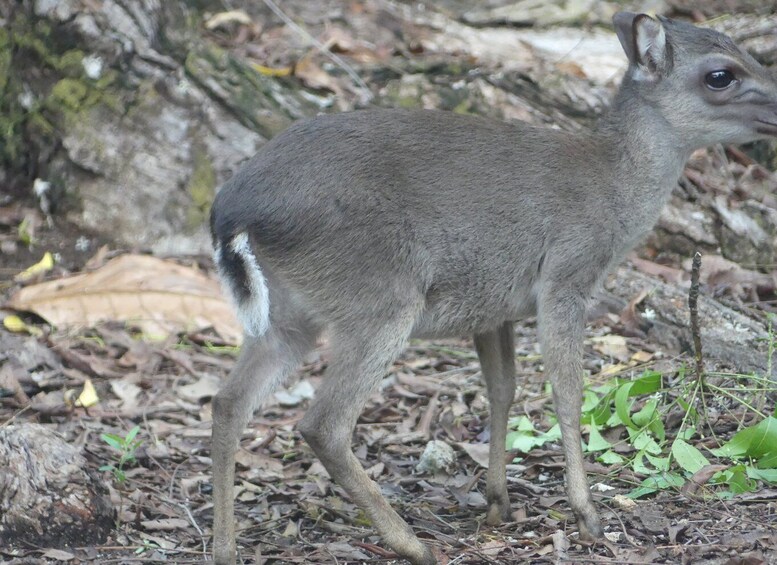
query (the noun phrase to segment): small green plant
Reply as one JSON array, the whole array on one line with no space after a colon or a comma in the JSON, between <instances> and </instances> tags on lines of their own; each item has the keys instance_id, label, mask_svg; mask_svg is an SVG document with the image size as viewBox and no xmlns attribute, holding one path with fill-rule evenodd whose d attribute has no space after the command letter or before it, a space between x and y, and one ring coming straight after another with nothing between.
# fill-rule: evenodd
<instances>
[{"instance_id":1,"label":"small green plant","mask_svg":"<svg viewBox=\"0 0 777 565\"><path fill-rule=\"evenodd\" d=\"M124 437L114 434L101 434L101 439L106 443L115 451L114 456L114 462L103 465L98 469L101 471L111 471L120 497L120 505L116 517L115 526L117 530L121 527L121 522L124 503L124 495L126 478L126 474L124 470L126 466L136 461L135 452L142 443L143 439L135 439L140 430L140 426L134 426Z\"/></svg>"},{"instance_id":2,"label":"small green plant","mask_svg":"<svg viewBox=\"0 0 777 565\"><path fill-rule=\"evenodd\" d=\"M703 384L689 375L681 368L668 386L662 373L648 370L633 380L616 378L601 385L592 385L585 390L581 423L587 439L583 446L585 452L593 454L601 463L618 467L626 466L645 479L628 493L631 498L638 498L661 490L681 488L692 476L710 464L709 456L727 467L713 474L707 483L718 497L727 498L739 493L756 490L760 482L777 483L777 410L771 416L755 406L761 404L777 388L768 376L709 373ZM718 447L710 446L701 433L704 428L705 394L712 394L721 406L741 407L755 415L751 425L740 424L740 430L725 443L716 439ZM553 425L547 432L538 431L525 415L510 420L506 449L527 453L532 449L560 439L558 424ZM677 429L666 430L664 423L671 412L681 420ZM769 346L769 365L773 347ZM737 421L743 422L747 419L741 415Z\"/></svg>"},{"instance_id":3,"label":"small green plant","mask_svg":"<svg viewBox=\"0 0 777 565\"><path fill-rule=\"evenodd\" d=\"M160 545L155 542L147 539L143 539L143 545L136 548L134 552L137 555L141 555L146 552L153 550L160 549Z\"/></svg>"},{"instance_id":4,"label":"small green plant","mask_svg":"<svg viewBox=\"0 0 777 565\"><path fill-rule=\"evenodd\" d=\"M114 462L104 465L99 468L100 471L110 471L113 475L115 483L120 486L124 484L126 480L126 475L124 471L125 466L136 462L135 453L136 449L142 444L143 439L135 439L140 430L140 426L134 426L124 437L114 434L101 434L101 439L111 447L116 453Z\"/></svg>"}]
</instances>

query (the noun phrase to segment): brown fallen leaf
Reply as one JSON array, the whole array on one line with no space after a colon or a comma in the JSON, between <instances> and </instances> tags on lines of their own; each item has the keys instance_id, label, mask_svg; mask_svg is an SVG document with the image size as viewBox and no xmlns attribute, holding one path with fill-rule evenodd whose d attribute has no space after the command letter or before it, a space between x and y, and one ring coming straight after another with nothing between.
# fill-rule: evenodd
<instances>
[{"instance_id":1,"label":"brown fallen leaf","mask_svg":"<svg viewBox=\"0 0 777 565\"><path fill-rule=\"evenodd\" d=\"M602 336L598 336L591 338L593 345L593 349L605 356L624 362L629 360L630 356L630 352L626 343L626 339L622 336L614 334L610 334Z\"/></svg>"},{"instance_id":2,"label":"brown fallen leaf","mask_svg":"<svg viewBox=\"0 0 777 565\"><path fill-rule=\"evenodd\" d=\"M682 486L681 493L687 496L693 496L700 487L708 482L716 472L723 471L729 467L726 465L705 465L691 476L689 480Z\"/></svg>"},{"instance_id":3,"label":"brown fallen leaf","mask_svg":"<svg viewBox=\"0 0 777 565\"><path fill-rule=\"evenodd\" d=\"M213 30L231 23L236 23L244 25L252 25L252 20L246 12L242 10L232 10L214 14L205 21L205 28L209 30Z\"/></svg>"},{"instance_id":4,"label":"brown fallen leaf","mask_svg":"<svg viewBox=\"0 0 777 565\"><path fill-rule=\"evenodd\" d=\"M630 254L629 260L638 270L648 275L660 277L667 283L674 283L678 284L687 279L687 275L682 270L660 264L637 257L635 254Z\"/></svg>"},{"instance_id":5,"label":"brown fallen leaf","mask_svg":"<svg viewBox=\"0 0 777 565\"><path fill-rule=\"evenodd\" d=\"M42 555L42 557L56 561L62 561L66 562L75 559L76 556L72 553L58 549L54 548L50 548L45 551Z\"/></svg>"},{"instance_id":6,"label":"brown fallen leaf","mask_svg":"<svg viewBox=\"0 0 777 565\"><path fill-rule=\"evenodd\" d=\"M107 259L110 249L107 244L100 247L95 253L86 263L84 266L84 270L89 271L95 270L103 266Z\"/></svg>"},{"instance_id":7,"label":"brown fallen leaf","mask_svg":"<svg viewBox=\"0 0 777 565\"><path fill-rule=\"evenodd\" d=\"M312 52L299 60L294 67L294 76L300 79L303 84L310 88L320 90L328 90L334 93L340 99L343 97L344 91L337 79L328 73L319 66L314 59L315 52Z\"/></svg>"},{"instance_id":8,"label":"brown fallen leaf","mask_svg":"<svg viewBox=\"0 0 777 565\"><path fill-rule=\"evenodd\" d=\"M700 270L700 281L716 289L731 289L734 294L740 294L746 289L756 289L763 292L773 292L775 288L775 278L773 273L762 273L744 268L736 263L718 255L704 255ZM689 272L691 267L690 259L683 262L683 267Z\"/></svg>"},{"instance_id":9,"label":"brown fallen leaf","mask_svg":"<svg viewBox=\"0 0 777 565\"><path fill-rule=\"evenodd\" d=\"M464 451L477 463L484 468L488 468L489 460L489 444L483 443L476 444L464 442L459 442L455 444Z\"/></svg>"},{"instance_id":10,"label":"brown fallen leaf","mask_svg":"<svg viewBox=\"0 0 777 565\"><path fill-rule=\"evenodd\" d=\"M141 521L141 525L145 530L152 531L172 531L181 529L185 529L189 526L189 522L187 520L175 518L167 518L165 519L147 520Z\"/></svg>"},{"instance_id":11,"label":"brown fallen leaf","mask_svg":"<svg viewBox=\"0 0 777 565\"><path fill-rule=\"evenodd\" d=\"M637 307L648 295L647 290L643 290L632 298L624 309L620 312L619 316L625 331L628 335L644 337L650 325L646 324L641 314L637 311Z\"/></svg>"},{"instance_id":12,"label":"brown fallen leaf","mask_svg":"<svg viewBox=\"0 0 777 565\"><path fill-rule=\"evenodd\" d=\"M225 339L235 344L240 342L241 331L230 306L221 293L219 284L200 271L150 256L128 254L117 257L95 271L25 287L12 296L7 306L16 310L34 312L56 326L66 327L91 326L108 321L122 321L137 325L147 334L154 337L212 327Z\"/></svg>"}]
</instances>

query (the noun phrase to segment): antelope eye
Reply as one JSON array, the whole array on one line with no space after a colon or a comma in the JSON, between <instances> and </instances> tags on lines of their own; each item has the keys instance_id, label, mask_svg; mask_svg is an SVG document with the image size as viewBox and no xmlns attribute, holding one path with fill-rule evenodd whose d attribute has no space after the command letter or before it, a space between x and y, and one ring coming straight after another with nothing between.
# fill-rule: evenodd
<instances>
[{"instance_id":1,"label":"antelope eye","mask_svg":"<svg viewBox=\"0 0 777 565\"><path fill-rule=\"evenodd\" d=\"M711 89L716 90L721 90L730 86L736 79L733 73L728 70L716 70L707 74L704 79L705 84Z\"/></svg>"}]
</instances>

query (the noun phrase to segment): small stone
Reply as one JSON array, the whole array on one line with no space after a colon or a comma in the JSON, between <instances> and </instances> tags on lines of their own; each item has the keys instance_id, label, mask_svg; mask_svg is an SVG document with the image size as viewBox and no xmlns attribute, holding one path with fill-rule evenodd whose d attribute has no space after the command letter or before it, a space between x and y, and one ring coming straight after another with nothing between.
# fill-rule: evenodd
<instances>
[{"instance_id":1,"label":"small stone","mask_svg":"<svg viewBox=\"0 0 777 565\"><path fill-rule=\"evenodd\" d=\"M625 510L630 510L634 509L638 504L632 499L620 494L613 496L611 501L618 507Z\"/></svg>"},{"instance_id":2,"label":"small stone","mask_svg":"<svg viewBox=\"0 0 777 565\"><path fill-rule=\"evenodd\" d=\"M457 459L455 452L451 446L444 442L439 440L433 440L428 443L415 469L419 472L424 472L432 474L442 473L450 475L455 471Z\"/></svg>"}]
</instances>

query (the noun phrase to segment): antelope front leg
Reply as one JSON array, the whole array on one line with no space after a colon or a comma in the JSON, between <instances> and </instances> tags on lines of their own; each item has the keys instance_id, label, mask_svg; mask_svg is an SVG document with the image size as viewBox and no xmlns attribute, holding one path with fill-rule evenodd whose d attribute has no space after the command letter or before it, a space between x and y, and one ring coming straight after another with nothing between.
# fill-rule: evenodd
<instances>
[{"instance_id":1,"label":"antelope front leg","mask_svg":"<svg viewBox=\"0 0 777 565\"><path fill-rule=\"evenodd\" d=\"M582 443L580 425L583 387L582 346L585 315L585 299L578 290L561 291L557 288L545 292L540 299L539 309L540 334L546 375L550 378L552 384L554 405L562 435L562 440L566 462L566 489L570 505L577 518L581 539L592 540L602 537L603 531L598 514L593 504L583 463Z\"/></svg>"}]
</instances>

